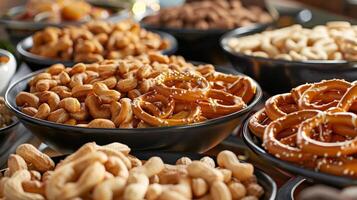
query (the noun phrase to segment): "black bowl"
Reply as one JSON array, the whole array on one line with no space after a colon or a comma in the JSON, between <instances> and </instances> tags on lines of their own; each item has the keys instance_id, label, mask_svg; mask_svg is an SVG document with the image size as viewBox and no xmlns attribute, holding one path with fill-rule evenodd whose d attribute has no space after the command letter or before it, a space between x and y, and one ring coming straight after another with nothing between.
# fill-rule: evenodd
<instances>
[{"instance_id":1,"label":"black bowl","mask_svg":"<svg viewBox=\"0 0 357 200\"><path fill-rule=\"evenodd\" d=\"M242 133L243 139L247 146L257 154L267 161L271 163L277 167L288 171L296 175L300 175L306 178L307 180L317 182L323 183L329 185L340 187L350 186L353 185L357 185L357 179L347 177L331 175L329 174L315 171L312 169L305 168L301 166L285 161L279 159L268 153L261 145L262 144L261 140L254 135L249 129L248 124L249 118L243 126Z\"/></svg>"},{"instance_id":2,"label":"black bowl","mask_svg":"<svg viewBox=\"0 0 357 200\"><path fill-rule=\"evenodd\" d=\"M45 68L57 63L61 63L68 67L74 66L75 62L73 61L66 61L56 60L37 55L32 53L28 51L33 45L33 41L32 36L29 36L18 43L16 49L21 58L31 69L35 71L36 70ZM160 35L163 39L165 39L169 41L170 45L168 49L162 51L163 54L167 55L171 55L175 53L177 49L177 42L175 38L171 35L170 34L158 31L153 31Z\"/></svg>"},{"instance_id":3,"label":"black bowl","mask_svg":"<svg viewBox=\"0 0 357 200\"><path fill-rule=\"evenodd\" d=\"M235 68L235 69L252 77L261 85L263 89L271 94L283 93L291 90L291 88L310 82L318 82L322 80L335 78L344 79L349 81L353 81L357 79L357 67L354 62L342 61L289 61L245 55L241 53L234 52L228 47L227 43L229 38L235 37L237 38L256 33L260 31L254 31L242 32L238 29L230 32L224 35L221 40L221 46L230 61Z\"/></svg>"},{"instance_id":4,"label":"black bowl","mask_svg":"<svg viewBox=\"0 0 357 200\"><path fill-rule=\"evenodd\" d=\"M2 166L6 163L8 155L13 152L14 143L15 144L19 144L17 140L24 142L29 138L24 134L26 134L26 130L25 128L19 121L16 117L13 117L13 122L9 125L3 128L0 128L0 166Z\"/></svg>"},{"instance_id":5,"label":"black bowl","mask_svg":"<svg viewBox=\"0 0 357 200\"><path fill-rule=\"evenodd\" d=\"M233 29L213 29L203 30L191 28L175 28L159 26L150 25L141 20L141 25L146 28L150 30L158 30L172 34L177 39L179 43L178 54L181 55L190 60L197 60L212 63L219 58L216 57L223 57L223 54L219 47L219 40L222 35L227 32ZM249 6L253 5L258 6L262 8L271 15L273 19L272 22L264 23L259 23L237 28L242 32L262 31L271 26L273 26L278 19L279 18L278 13L276 10L266 5L265 1L257 0L259 1L246 0L242 0L243 5ZM148 13L143 18L156 13Z\"/></svg>"},{"instance_id":6,"label":"black bowl","mask_svg":"<svg viewBox=\"0 0 357 200\"><path fill-rule=\"evenodd\" d=\"M136 150L149 150L156 149L180 151L203 152L217 145L229 135L239 125L240 125L249 112L260 100L262 96L262 92L259 86L257 86L257 92L254 98L247 108L232 114L200 123L190 125L154 128L132 129L95 129L64 125L51 122L30 117L21 112L16 105L15 100L18 93L28 89L28 81L39 72L35 72L24 77L9 87L5 95L6 104L16 115L19 119L30 131L41 139L52 148L61 152L69 152L78 148L82 145L88 142L94 141L100 144L104 144L116 141L126 144Z\"/></svg>"},{"instance_id":7,"label":"black bowl","mask_svg":"<svg viewBox=\"0 0 357 200\"><path fill-rule=\"evenodd\" d=\"M18 14L24 11L25 6L17 6L10 9L4 14L0 18L0 22L7 31L11 41L16 44L21 40L26 37L32 34L49 26L63 27L71 25L79 25L84 23L88 21L88 20L81 21L77 22L63 22L59 23L41 22L18 20L11 19L13 16ZM116 22L125 18L129 17L129 9L130 5L121 2L111 3L104 3L100 1L95 2L91 2L92 5L109 9L114 13L105 20L107 21Z\"/></svg>"}]
</instances>

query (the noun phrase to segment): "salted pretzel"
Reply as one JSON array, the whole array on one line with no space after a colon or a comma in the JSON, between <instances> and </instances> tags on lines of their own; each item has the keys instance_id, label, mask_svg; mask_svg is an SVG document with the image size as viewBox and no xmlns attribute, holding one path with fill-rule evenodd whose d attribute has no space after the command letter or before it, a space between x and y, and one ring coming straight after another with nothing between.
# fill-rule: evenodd
<instances>
[{"instance_id":1,"label":"salted pretzel","mask_svg":"<svg viewBox=\"0 0 357 200\"><path fill-rule=\"evenodd\" d=\"M276 95L267 100L264 108L253 115L249 121L249 128L253 134L260 138L265 149L271 154L280 159L291 162L328 173L343 176L356 176L357 164L355 158L357 151L357 115L355 115L357 102L357 87L356 82L351 83L343 80L334 79L308 84L302 85L292 89L290 93Z\"/></svg>"}]
</instances>

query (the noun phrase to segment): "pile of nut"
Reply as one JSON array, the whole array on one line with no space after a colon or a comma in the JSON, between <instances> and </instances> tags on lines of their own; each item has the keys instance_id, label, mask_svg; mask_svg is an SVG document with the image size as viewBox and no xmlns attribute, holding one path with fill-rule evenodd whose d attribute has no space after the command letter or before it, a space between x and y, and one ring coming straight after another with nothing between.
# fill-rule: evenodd
<instances>
[{"instance_id":1,"label":"pile of nut","mask_svg":"<svg viewBox=\"0 0 357 200\"><path fill-rule=\"evenodd\" d=\"M258 6L249 6L245 7L240 0L204 0L202 1L197 1L187 2L181 6L164 8L160 10L157 14L149 16L143 19L144 23L155 26L177 28L188 28L205 30L208 29L232 29L237 27L246 26L257 23L267 23L272 21L272 17L268 13Z\"/></svg>"},{"instance_id":2,"label":"pile of nut","mask_svg":"<svg viewBox=\"0 0 357 200\"><path fill-rule=\"evenodd\" d=\"M4 98L2 97L0 97L0 128L3 128L9 125L13 122L13 115L7 107L6 107Z\"/></svg>"},{"instance_id":3,"label":"pile of nut","mask_svg":"<svg viewBox=\"0 0 357 200\"><path fill-rule=\"evenodd\" d=\"M44 72L38 74L29 81L29 92L22 91L17 94L16 103L20 110L27 115L40 119L68 125L92 128L140 128L185 125L223 116L243 109L255 95L256 87L250 78L245 76L225 74L216 72L213 66L208 64L196 66L185 61L183 57L173 56L169 57L158 53L148 53L150 54L119 60L105 60L99 63L89 64L78 63L71 68L67 68L60 64L53 65ZM165 87L169 88L168 93L163 94L154 88L159 86L166 76ZM175 99L173 95L182 96L181 100ZM200 84L204 85L204 89L199 88ZM213 89L215 94L208 93ZM193 99L188 101L186 97Z\"/></svg>"},{"instance_id":4,"label":"pile of nut","mask_svg":"<svg viewBox=\"0 0 357 200\"><path fill-rule=\"evenodd\" d=\"M357 26L352 26L349 22L339 21L328 22L326 25L320 25L310 29L304 28L299 25L295 25L288 27L270 31L265 31L261 33L237 38L230 38L227 43L228 47L234 52L253 56L293 61L320 60L342 60L353 61L357 60Z\"/></svg>"},{"instance_id":5,"label":"pile of nut","mask_svg":"<svg viewBox=\"0 0 357 200\"><path fill-rule=\"evenodd\" d=\"M146 199L151 200L176 200L202 199L225 200L237 199L244 200L257 200L264 194L264 190L257 182L254 172L254 167L248 163L241 163L233 152L227 151L220 152L217 157L218 167L211 157L204 157L200 160L193 161L187 157L183 157L176 161L176 165L166 164L158 157L152 157L144 162L129 154L130 150L127 146L119 143L114 143L103 146L99 146L94 143L87 143L74 153L70 155L56 165L52 159L39 151L31 145L27 144L20 145L17 149L15 154L10 155L8 161L8 167L0 181L0 198L11 200L62 200L66 199L109 200L115 199L132 200Z\"/></svg>"},{"instance_id":6,"label":"pile of nut","mask_svg":"<svg viewBox=\"0 0 357 200\"><path fill-rule=\"evenodd\" d=\"M26 4L24 11L12 17L17 20L30 20L38 22L45 22L58 23L66 21L81 21L93 19L104 19L110 17L110 11L106 9L94 6L88 3L84 0L29 0Z\"/></svg>"},{"instance_id":7,"label":"pile of nut","mask_svg":"<svg viewBox=\"0 0 357 200\"><path fill-rule=\"evenodd\" d=\"M37 32L33 35L33 45L30 51L31 53L48 58L59 60L92 63L102 61L105 59L117 59L124 58L128 56L136 56L150 52L158 52L169 48L169 43L167 40L163 39L157 34L141 28L139 24L129 20L124 20L117 23L113 23L101 21L93 21L81 26L72 26L64 28L49 27L41 31Z\"/></svg>"}]
</instances>

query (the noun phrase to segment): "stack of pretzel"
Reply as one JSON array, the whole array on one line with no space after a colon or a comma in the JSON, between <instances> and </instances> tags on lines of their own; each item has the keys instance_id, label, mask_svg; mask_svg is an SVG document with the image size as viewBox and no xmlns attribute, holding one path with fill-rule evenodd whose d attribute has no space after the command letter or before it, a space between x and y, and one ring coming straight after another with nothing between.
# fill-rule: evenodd
<instances>
[{"instance_id":1,"label":"stack of pretzel","mask_svg":"<svg viewBox=\"0 0 357 200\"><path fill-rule=\"evenodd\" d=\"M193 161L187 157L183 157L176 161L176 165L166 164L158 157L152 157L144 162L129 154L130 150L128 146L118 143L114 143L103 146L99 146L94 143L87 143L74 153L70 155L56 165L52 159L39 151L31 145L27 144L20 145L17 149L15 154L10 155L8 162L8 167L2 178L0 175L0 199L13 200L112 200L116 199L131 200L186 200L195 199L230 200L234 199L247 200L258 200L264 193L263 188L257 183L257 179L254 174L254 167L248 163L241 163L233 152L227 151L220 152L217 157L217 167L213 158L207 157Z\"/></svg>"},{"instance_id":2,"label":"stack of pretzel","mask_svg":"<svg viewBox=\"0 0 357 200\"><path fill-rule=\"evenodd\" d=\"M16 103L25 114L41 119L63 124L94 128L138 128L183 125L194 123L230 114L244 109L254 97L256 92L256 84L248 77L240 75L231 75L215 72L213 65L202 65L196 66L187 62L181 57L172 56L168 57L154 52L148 55L120 60L106 60L100 63L90 64L79 63L71 68L66 68L60 64L54 65L44 72L37 75L29 82L30 90L26 92L20 92L16 98Z\"/></svg>"},{"instance_id":3,"label":"stack of pretzel","mask_svg":"<svg viewBox=\"0 0 357 200\"><path fill-rule=\"evenodd\" d=\"M262 139L263 146L269 153L282 160L291 162L323 172L341 176L357 176L357 161L355 158L357 151L357 82L352 83L342 80L332 79L334 80L327 80L312 84L307 84L294 88L291 92L274 96L267 100L264 108L252 116L249 122L249 128L256 136Z\"/></svg>"}]
</instances>

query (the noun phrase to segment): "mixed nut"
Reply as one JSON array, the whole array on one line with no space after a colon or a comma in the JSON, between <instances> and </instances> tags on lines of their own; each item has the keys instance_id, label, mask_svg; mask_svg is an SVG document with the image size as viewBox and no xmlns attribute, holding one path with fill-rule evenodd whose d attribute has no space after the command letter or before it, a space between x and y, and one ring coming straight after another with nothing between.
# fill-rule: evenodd
<instances>
[{"instance_id":1,"label":"mixed nut","mask_svg":"<svg viewBox=\"0 0 357 200\"><path fill-rule=\"evenodd\" d=\"M27 144L20 145L17 149L15 154L10 155L8 161L8 167L0 181L0 198L15 200L23 199L30 200L64 200L68 199L105 200L119 199L130 200L146 199L151 200L172 200L201 199L224 200L238 199L243 200L258 200L264 193L264 189L258 183L254 173L254 167L248 163L241 163L232 151L221 151L217 157L217 167L214 160L208 156L198 160L192 160L187 157L182 157L174 164L165 164L160 157L152 157L144 162L130 154L130 148L124 144L116 143L100 146L93 143L87 143L74 153L68 156L57 164L48 156L37 150L34 146Z\"/></svg>"},{"instance_id":2,"label":"mixed nut","mask_svg":"<svg viewBox=\"0 0 357 200\"><path fill-rule=\"evenodd\" d=\"M0 97L0 128L3 128L9 125L13 122L13 115L10 110L6 107L4 98L2 97Z\"/></svg>"},{"instance_id":3,"label":"mixed nut","mask_svg":"<svg viewBox=\"0 0 357 200\"><path fill-rule=\"evenodd\" d=\"M205 0L201 1L193 1L187 2L180 6L164 8L160 10L157 14L149 16L143 19L143 22L147 24L160 27L180 28L203 29L201 30L214 29L232 29L238 27L251 25L257 23L267 23L272 22L272 18L269 13L268 13L258 6L243 6L240 0Z\"/></svg>"},{"instance_id":4,"label":"mixed nut","mask_svg":"<svg viewBox=\"0 0 357 200\"><path fill-rule=\"evenodd\" d=\"M33 46L29 51L34 54L48 58L58 60L91 63L102 61L105 59L117 59L124 58L128 56L137 56L145 53L162 51L169 48L170 45L168 40L162 38L157 34L146 30L140 27L140 25L130 20L124 20L117 23L113 23L101 21L93 21L80 26L72 26L64 28L48 27L41 31L37 32L33 35Z\"/></svg>"},{"instance_id":5,"label":"mixed nut","mask_svg":"<svg viewBox=\"0 0 357 200\"><path fill-rule=\"evenodd\" d=\"M139 128L184 125L198 122L234 113L244 108L254 98L256 90L256 84L246 76L217 73L212 65L202 65L196 66L185 61L182 57L174 56L169 57L158 53L148 53L150 54L119 60L106 60L93 64L78 63L71 68L67 68L60 64L53 65L44 72L38 74L29 81L29 91L19 92L16 98L16 104L23 113L36 118L62 124L93 128Z\"/></svg>"},{"instance_id":6,"label":"mixed nut","mask_svg":"<svg viewBox=\"0 0 357 200\"><path fill-rule=\"evenodd\" d=\"M353 61L357 60L357 26L352 26L349 22L339 21L328 22L326 25L320 25L313 28L312 29L304 28L300 25L295 25L288 27L270 31L265 31L261 33L237 38L230 38L227 43L228 47L234 52L258 57L269 58L293 61L320 60L342 60Z\"/></svg>"}]
</instances>

